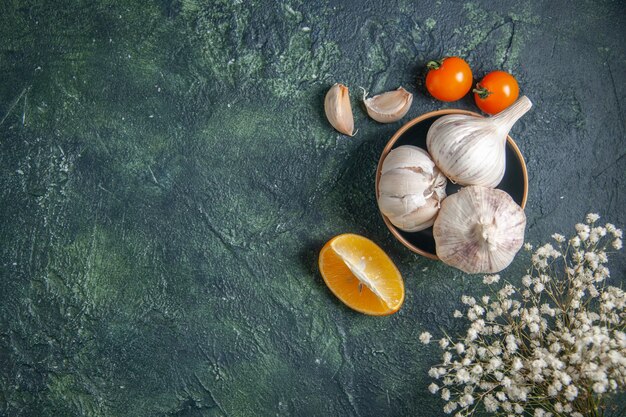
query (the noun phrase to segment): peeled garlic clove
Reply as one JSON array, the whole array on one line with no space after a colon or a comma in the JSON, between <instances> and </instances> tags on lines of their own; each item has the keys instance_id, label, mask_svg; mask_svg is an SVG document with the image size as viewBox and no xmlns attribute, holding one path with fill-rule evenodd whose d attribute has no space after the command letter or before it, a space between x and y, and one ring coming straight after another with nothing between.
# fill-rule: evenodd
<instances>
[{"instance_id":1,"label":"peeled garlic clove","mask_svg":"<svg viewBox=\"0 0 626 417\"><path fill-rule=\"evenodd\" d=\"M324 107L326 116L331 125L338 131L349 136L354 136L354 121L349 96L349 90L344 84L335 83L326 94L325 98Z\"/></svg>"},{"instance_id":2,"label":"peeled garlic clove","mask_svg":"<svg viewBox=\"0 0 626 417\"><path fill-rule=\"evenodd\" d=\"M470 186L462 189L457 193L450 195L442 202L440 210L433 227L433 235L435 240L437 256L445 263L468 273L496 273L508 267L523 244L526 218L523 210L505 191L478 186Z\"/></svg>"},{"instance_id":3,"label":"peeled garlic clove","mask_svg":"<svg viewBox=\"0 0 626 417\"><path fill-rule=\"evenodd\" d=\"M378 185L378 204L381 211L393 225L402 230L412 232L426 229L432 225L439 209L440 202L445 196L446 179L436 167L427 152L415 146L405 145L392 150L386 157L381 168L381 175Z\"/></svg>"},{"instance_id":4,"label":"peeled garlic clove","mask_svg":"<svg viewBox=\"0 0 626 417\"><path fill-rule=\"evenodd\" d=\"M381 123L389 123L397 121L406 115L412 103L413 95L407 91L401 86L397 90L386 92L366 99L367 93L364 89L363 101L369 116L373 119Z\"/></svg>"},{"instance_id":5,"label":"peeled garlic clove","mask_svg":"<svg viewBox=\"0 0 626 417\"><path fill-rule=\"evenodd\" d=\"M466 115L454 114L443 116L436 120L430 128L427 134L427 148L437 166L451 180L462 185L477 185L495 188L504 176L506 161L506 147L507 135L514 123L530 109L532 104L528 98L523 96L508 108L492 117L485 118Z\"/></svg>"}]
</instances>

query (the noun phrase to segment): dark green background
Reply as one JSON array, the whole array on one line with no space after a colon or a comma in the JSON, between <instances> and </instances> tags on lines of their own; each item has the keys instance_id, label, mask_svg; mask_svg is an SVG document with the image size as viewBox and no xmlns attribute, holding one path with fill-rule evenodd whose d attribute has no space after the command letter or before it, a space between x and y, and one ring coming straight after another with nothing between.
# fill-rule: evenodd
<instances>
[{"instance_id":1,"label":"dark green background","mask_svg":"<svg viewBox=\"0 0 626 417\"><path fill-rule=\"evenodd\" d=\"M380 218L374 197L374 172L380 152L394 131L413 116L444 107L475 108L470 98L449 105L426 96L419 77L427 60L457 53L468 60L477 79L492 69L511 70L536 106L511 132L526 157L530 177L527 240L539 244L554 232L569 233L588 211L598 211L606 220L626 227L624 100L626 93L625 13L622 1L419 1L284 2L236 1L32 1L2 0L0 10L0 416L440 416L443 402L427 393L427 370L438 358L416 341L421 331L460 330L452 315L462 293L484 291L480 279L412 254L393 239ZM352 312L337 301L322 283L316 265L318 251L326 240L342 232L356 232L372 238L386 250L404 274L407 292L405 306L394 317L374 318ZM382 126L367 118L359 104L359 86L376 93L402 85L415 94L413 106L404 121ZM351 90L358 134L351 139L331 130L323 114L323 95L333 82L345 82ZM624 254L616 254L610 263L614 284L624 281ZM516 282L528 261L521 255L503 275Z\"/></svg>"}]
</instances>

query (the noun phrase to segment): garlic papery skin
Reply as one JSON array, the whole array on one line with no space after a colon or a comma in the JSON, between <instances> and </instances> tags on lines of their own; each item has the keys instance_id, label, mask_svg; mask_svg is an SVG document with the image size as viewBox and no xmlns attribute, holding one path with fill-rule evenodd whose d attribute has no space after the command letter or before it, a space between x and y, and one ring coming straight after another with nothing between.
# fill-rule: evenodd
<instances>
[{"instance_id":1,"label":"garlic papery skin","mask_svg":"<svg viewBox=\"0 0 626 417\"><path fill-rule=\"evenodd\" d=\"M364 89L363 101L368 114L371 118L381 123L390 123L398 121L406 115L413 101L413 95L401 87L396 90L390 91L368 98L367 93Z\"/></svg>"},{"instance_id":2,"label":"garlic papery skin","mask_svg":"<svg viewBox=\"0 0 626 417\"><path fill-rule=\"evenodd\" d=\"M445 115L436 120L430 128L427 134L427 148L436 165L451 181L463 185L477 185L495 188L503 178L506 166L506 148L507 136L514 123L532 107L532 102L524 95L508 108L491 117L487 118L458 114Z\"/></svg>"},{"instance_id":3,"label":"garlic papery skin","mask_svg":"<svg viewBox=\"0 0 626 417\"><path fill-rule=\"evenodd\" d=\"M420 148L408 145L404 145L394 149L387 155L383 162L380 179L378 185L378 204L381 211L393 225L404 231L411 232L419 231L432 226L440 207L440 203L446 196L445 189L447 182L445 177L437 168L427 152Z\"/></svg>"},{"instance_id":4,"label":"garlic papery skin","mask_svg":"<svg viewBox=\"0 0 626 417\"><path fill-rule=\"evenodd\" d=\"M526 221L526 217L522 208L504 191L480 186L464 187L458 192L449 196L442 202L440 211L434 223L433 230L437 256L445 263L468 273L497 273L509 265L523 244Z\"/></svg>"},{"instance_id":5,"label":"garlic papery skin","mask_svg":"<svg viewBox=\"0 0 626 417\"><path fill-rule=\"evenodd\" d=\"M351 107L348 88L344 84L335 83L329 90L325 96L324 107L326 116L331 125L338 131L346 135L353 136L354 134L354 120Z\"/></svg>"}]
</instances>

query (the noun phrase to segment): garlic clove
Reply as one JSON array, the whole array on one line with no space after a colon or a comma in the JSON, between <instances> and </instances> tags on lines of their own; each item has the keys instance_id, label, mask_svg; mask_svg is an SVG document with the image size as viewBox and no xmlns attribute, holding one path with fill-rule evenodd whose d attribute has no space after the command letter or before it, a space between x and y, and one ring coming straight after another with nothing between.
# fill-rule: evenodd
<instances>
[{"instance_id":1,"label":"garlic clove","mask_svg":"<svg viewBox=\"0 0 626 417\"><path fill-rule=\"evenodd\" d=\"M532 104L528 98L524 96L516 101L513 105L494 116L486 118L457 114L442 116L433 123L427 134L427 148L433 160L439 169L450 179L454 182L463 185L478 185L488 187L496 187L504 176L506 165L506 146L507 136L514 123L530 109Z\"/></svg>"},{"instance_id":2,"label":"garlic clove","mask_svg":"<svg viewBox=\"0 0 626 417\"><path fill-rule=\"evenodd\" d=\"M426 151L418 147L410 145L406 145L396 148L390 152L385 159L381 172L383 174L394 169L405 168L415 170L420 170L427 174L432 175L433 173L434 164Z\"/></svg>"},{"instance_id":3,"label":"garlic clove","mask_svg":"<svg viewBox=\"0 0 626 417\"><path fill-rule=\"evenodd\" d=\"M480 186L470 186L462 189L457 193L449 196L443 201L433 227L433 235L435 240L437 256L445 263L468 273L497 273L509 265L523 244L526 219L523 209L504 191Z\"/></svg>"},{"instance_id":4,"label":"garlic clove","mask_svg":"<svg viewBox=\"0 0 626 417\"><path fill-rule=\"evenodd\" d=\"M431 226L439 209L440 202L445 196L446 178L435 166L428 153L421 149L410 145L405 145L394 149L386 156L381 169L381 176L378 183L378 204L381 211L393 225L402 230L412 232L422 230Z\"/></svg>"},{"instance_id":5,"label":"garlic clove","mask_svg":"<svg viewBox=\"0 0 626 417\"><path fill-rule=\"evenodd\" d=\"M422 174L406 169L397 169L388 172L380 178L379 184L379 188L384 191L384 195L400 198L409 195L414 195L423 197L424 193L431 187L431 181L426 180Z\"/></svg>"},{"instance_id":6,"label":"garlic clove","mask_svg":"<svg viewBox=\"0 0 626 417\"><path fill-rule=\"evenodd\" d=\"M354 120L351 107L348 88L344 84L335 83L329 90L325 96L324 107L326 116L331 125L338 131L346 135L353 136L354 134Z\"/></svg>"},{"instance_id":7,"label":"garlic clove","mask_svg":"<svg viewBox=\"0 0 626 417\"><path fill-rule=\"evenodd\" d=\"M383 195L379 198L379 206L382 213L389 217L402 217L427 204L427 200L423 195L407 195L400 197L397 196Z\"/></svg>"},{"instance_id":8,"label":"garlic clove","mask_svg":"<svg viewBox=\"0 0 626 417\"><path fill-rule=\"evenodd\" d=\"M407 91L402 86L397 89L377 95L370 98L366 98L368 93L364 90L363 101L369 116L373 119L381 123L391 123L399 120L406 115L412 103L413 95Z\"/></svg>"},{"instance_id":9,"label":"garlic clove","mask_svg":"<svg viewBox=\"0 0 626 417\"><path fill-rule=\"evenodd\" d=\"M409 232L417 232L428 228L432 226L439 210L439 201L431 198L422 206L406 214L390 217L390 221L400 229Z\"/></svg>"}]
</instances>

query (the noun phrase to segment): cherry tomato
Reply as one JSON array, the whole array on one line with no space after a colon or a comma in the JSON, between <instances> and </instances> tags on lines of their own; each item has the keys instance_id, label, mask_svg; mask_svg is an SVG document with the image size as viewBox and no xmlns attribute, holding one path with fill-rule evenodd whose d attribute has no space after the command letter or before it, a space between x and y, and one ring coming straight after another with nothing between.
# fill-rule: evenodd
<instances>
[{"instance_id":1,"label":"cherry tomato","mask_svg":"<svg viewBox=\"0 0 626 417\"><path fill-rule=\"evenodd\" d=\"M429 70L426 77L426 88L433 97L439 100L448 102L458 100L467 94L471 88L473 82L471 69L464 59L457 57L447 57L440 61L432 61L427 64Z\"/></svg>"},{"instance_id":2,"label":"cherry tomato","mask_svg":"<svg viewBox=\"0 0 626 417\"><path fill-rule=\"evenodd\" d=\"M502 71L493 71L488 74L478 83L473 91L476 104L483 112L490 114L496 114L508 107L517 100L519 93L519 87L515 78L509 73Z\"/></svg>"}]
</instances>

